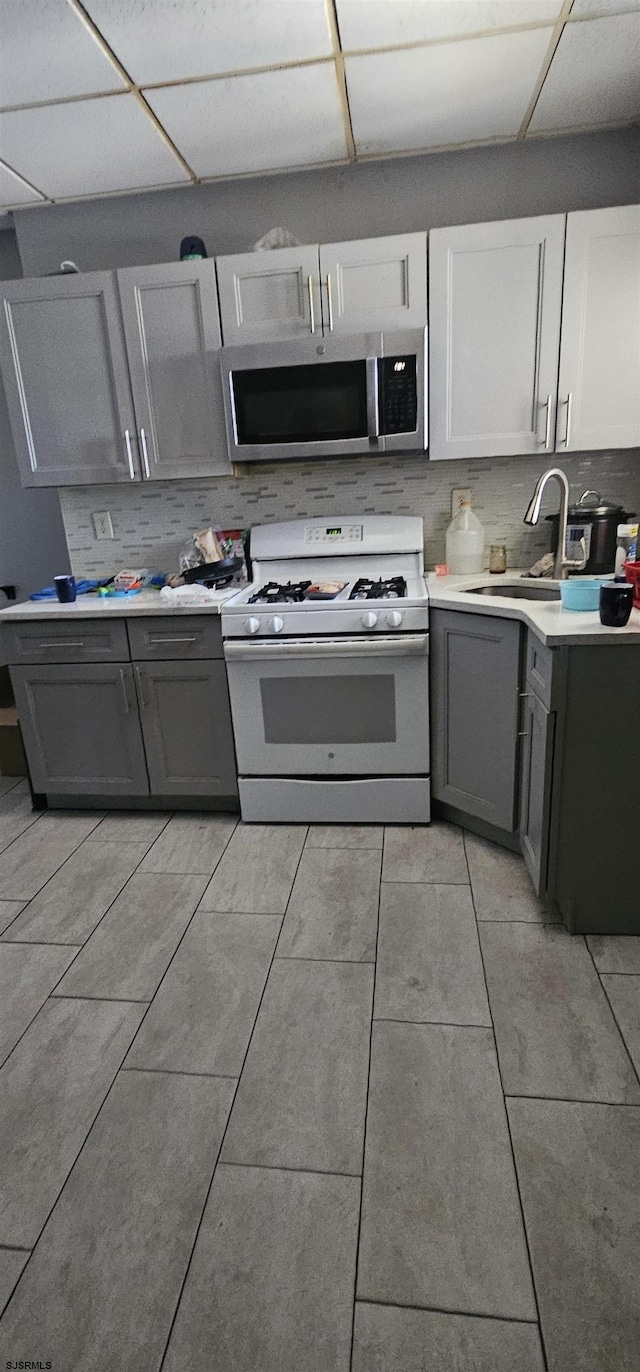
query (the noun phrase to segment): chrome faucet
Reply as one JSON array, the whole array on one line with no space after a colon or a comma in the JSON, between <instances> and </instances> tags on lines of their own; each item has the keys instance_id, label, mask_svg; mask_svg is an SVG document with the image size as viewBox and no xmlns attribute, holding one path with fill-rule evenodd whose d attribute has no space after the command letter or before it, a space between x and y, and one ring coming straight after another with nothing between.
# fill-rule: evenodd
<instances>
[{"instance_id":1,"label":"chrome faucet","mask_svg":"<svg viewBox=\"0 0 640 1372\"><path fill-rule=\"evenodd\" d=\"M580 538L581 558L577 560L566 558L566 544L569 498L569 484L565 473L561 469L553 467L544 472L537 481L533 496L524 516L524 523L533 526L539 521L543 493L550 478L556 478L560 486L561 494L559 518L558 543L555 558L554 575L557 580L567 579L568 570L584 570L588 559L588 552L584 537Z\"/></svg>"}]
</instances>

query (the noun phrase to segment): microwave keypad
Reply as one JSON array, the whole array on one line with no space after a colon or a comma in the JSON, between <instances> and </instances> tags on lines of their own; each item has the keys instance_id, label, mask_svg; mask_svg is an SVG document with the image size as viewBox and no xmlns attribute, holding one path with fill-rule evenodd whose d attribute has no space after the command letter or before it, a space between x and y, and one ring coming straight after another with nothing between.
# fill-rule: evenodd
<instances>
[{"instance_id":1,"label":"microwave keypad","mask_svg":"<svg viewBox=\"0 0 640 1372\"><path fill-rule=\"evenodd\" d=\"M415 354L402 357L386 357L379 360L380 418L380 434L412 433L417 427L417 405L416 360Z\"/></svg>"}]
</instances>

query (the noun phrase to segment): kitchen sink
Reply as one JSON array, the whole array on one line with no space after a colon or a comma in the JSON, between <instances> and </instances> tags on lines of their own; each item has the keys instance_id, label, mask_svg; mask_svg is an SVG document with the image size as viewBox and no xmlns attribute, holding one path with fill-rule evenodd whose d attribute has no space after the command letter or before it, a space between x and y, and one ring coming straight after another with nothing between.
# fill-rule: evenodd
<instances>
[{"instance_id":1,"label":"kitchen sink","mask_svg":"<svg viewBox=\"0 0 640 1372\"><path fill-rule=\"evenodd\" d=\"M522 582L515 584L486 584L475 587L464 588L467 594L547 601L556 601L560 599L560 589L556 586Z\"/></svg>"}]
</instances>

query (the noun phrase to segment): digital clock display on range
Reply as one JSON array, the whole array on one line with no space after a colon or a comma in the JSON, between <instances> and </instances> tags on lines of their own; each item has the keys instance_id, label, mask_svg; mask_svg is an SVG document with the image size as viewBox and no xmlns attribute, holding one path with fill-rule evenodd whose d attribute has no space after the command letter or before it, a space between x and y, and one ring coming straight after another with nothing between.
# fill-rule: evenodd
<instances>
[{"instance_id":1,"label":"digital clock display on range","mask_svg":"<svg viewBox=\"0 0 640 1372\"><path fill-rule=\"evenodd\" d=\"M342 527L333 527L325 529L326 536L330 536L337 537L341 536L342 532Z\"/></svg>"}]
</instances>

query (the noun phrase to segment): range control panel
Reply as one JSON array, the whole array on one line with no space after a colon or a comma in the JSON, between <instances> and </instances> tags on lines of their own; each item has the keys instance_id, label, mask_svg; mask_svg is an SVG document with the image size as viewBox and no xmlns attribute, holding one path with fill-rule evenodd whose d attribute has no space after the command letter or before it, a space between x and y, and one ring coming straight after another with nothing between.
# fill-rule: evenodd
<instances>
[{"instance_id":1,"label":"range control panel","mask_svg":"<svg viewBox=\"0 0 640 1372\"><path fill-rule=\"evenodd\" d=\"M417 381L416 374L417 360L415 354L401 357L385 357L378 360L380 434L413 433L417 428Z\"/></svg>"},{"instance_id":2,"label":"range control panel","mask_svg":"<svg viewBox=\"0 0 640 1372\"><path fill-rule=\"evenodd\" d=\"M361 542L363 534L362 524L340 524L339 525L315 526L305 526L305 544L339 544Z\"/></svg>"}]
</instances>

